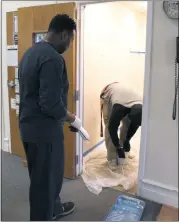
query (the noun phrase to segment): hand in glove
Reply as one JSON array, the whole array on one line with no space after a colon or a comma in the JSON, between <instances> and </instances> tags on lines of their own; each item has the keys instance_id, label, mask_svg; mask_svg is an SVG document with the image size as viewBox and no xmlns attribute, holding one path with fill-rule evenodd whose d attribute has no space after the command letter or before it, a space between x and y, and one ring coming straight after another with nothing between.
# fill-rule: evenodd
<instances>
[{"instance_id":1,"label":"hand in glove","mask_svg":"<svg viewBox=\"0 0 179 222\"><path fill-rule=\"evenodd\" d=\"M119 158L125 158L125 153L123 148L119 147L117 149L117 153Z\"/></svg>"},{"instance_id":2,"label":"hand in glove","mask_svg":"<svg viewBox=\"0 0 179 222\"><path fill-rule=\"evenodd\" d=\"M124 148L125 152L130 152L131 147L130 144L129 140L125 140L124 144Z\"/></svg>"},{"instance_id":3,"label":"hand in glove","mask_svg":"<svg viewBox=\"0 0 179 222\"><path fill-rule=\"evenodd\" d=\"M79 131L78 129L73 127L74 126L69 126L69 128L71 132L75 132L75 133Z\"/></svg>"}]
</instances>

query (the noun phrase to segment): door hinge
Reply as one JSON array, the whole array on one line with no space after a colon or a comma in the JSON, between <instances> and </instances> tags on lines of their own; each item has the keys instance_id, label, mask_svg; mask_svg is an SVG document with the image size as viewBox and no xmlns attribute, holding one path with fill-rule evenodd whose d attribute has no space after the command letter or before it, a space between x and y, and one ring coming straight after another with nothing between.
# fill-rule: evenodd
<instances>
[{"instance_id":1,"label":"door hinge","mask_svg":"<svg viewBox=\"0 0 179 222\"><path fill-rule=\"evenodd\" d=\"M80 97L80 91L78 90L76 91L75 92L75 101L79 101Z\"/></svg>"},{"instance_id":2,"label":"door hinge","mask_svg":"<svg viewBox=\"0 0 179 222\"><path fill-rule=\"evenodd\" d=\"M78 165L79 161L79 156L77 154L76 159L76 165Z\"/></svg>"}]
</instances>

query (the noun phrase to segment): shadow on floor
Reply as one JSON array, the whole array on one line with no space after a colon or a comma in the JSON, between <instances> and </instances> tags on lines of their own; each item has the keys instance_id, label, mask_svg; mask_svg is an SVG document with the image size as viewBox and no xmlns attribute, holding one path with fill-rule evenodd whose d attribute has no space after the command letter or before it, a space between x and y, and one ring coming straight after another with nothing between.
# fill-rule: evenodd
<instances>
[{"instance_id":1,"label":"shadow on floor","mask_svg":"<svg viewBox=\"0 0 179 222\"><path fill-rule=\"evenodd\" d=\"M18 157L2 152L2 191L1 195L2 201L2 221L29 221L29 215L28 192L29 182L27 169L23 167L22 163ZM64 183L61 196L62 200L70 200L75 201L76 205L76 211L72 214L62 219L64 221L102 221L109 211L111 207L115 202L116 198L122 193L116 190L108 189L104 189L102 193L98 196L91 193L88 190L85 186L81 178L77 178L76 180L64 180ZM148 201L146 201L147 205L142 218L143 221L155 221L161 209L161 205Z\"/></svg>"}]
</instances>

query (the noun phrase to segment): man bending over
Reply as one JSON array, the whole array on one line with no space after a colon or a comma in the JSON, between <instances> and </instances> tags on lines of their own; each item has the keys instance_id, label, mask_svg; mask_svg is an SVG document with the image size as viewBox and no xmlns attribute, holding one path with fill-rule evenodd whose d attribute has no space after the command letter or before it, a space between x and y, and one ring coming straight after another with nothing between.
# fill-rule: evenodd
<instances>
[{"instance_id":1,"label":"man bending over","mask_svg":"<svg viewBox=\"0 0 179 222\"><path fill-rule=\"evenodd\" d=\"M130 142L131 139L134 135L141 124L142 114L142 98L134 91L129 88L125 87L121 84L116 82L106 86L102 91L100 96L101 108L101 117L103 116L105 127L105 143L107 150L107 155L108 165L111 170L116 170L119 164L124 164L124 160L128 155L131 149ZM101 136L103 136L102 122L102 117L101 119ZM120 138L118 138L118 129L120 125Z\"/></svg>"}]
</instances>

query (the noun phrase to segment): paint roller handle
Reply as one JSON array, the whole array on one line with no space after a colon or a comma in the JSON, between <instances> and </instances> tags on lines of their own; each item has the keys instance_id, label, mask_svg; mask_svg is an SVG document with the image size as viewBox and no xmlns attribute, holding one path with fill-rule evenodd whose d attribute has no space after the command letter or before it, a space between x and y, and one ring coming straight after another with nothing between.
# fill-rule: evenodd
<instances>
[{"instance_id":1,"label":"paint roller handle","mask_svg":"<svg viewBox=\"0 0 179 222\"><path fill-rule=\"evenodd\" d=\"M79 132L80 136L84 139L82 140L88 140L89 142L89 137L88 133L82 126L82 122L76 115L75 117L75 121L71 123L70 124L70 130L73 132Z\"/></svg>"},{"instance_id":2,"label":"paint roller handle","mask_svg":"<svg viewBox=\"0 0 179 222\"><path fill-rule=\"evenodd\" d=\"M71 132L79 132L80 127L81 129L82 124L81 120L76 116L74 116L74 121L70 123L70 124L69 128Z\"/></svg>"},{"instance_id":3,"label":"paint roller handle","mask_svg":"<svg viewBox=\"0 0 179 222\"><path fill-rule=\"evenodd\" d=\"M76 115L74 121L70 123L71 126L79 130L80 130L80 129L82 126L82 122Z\"/></svg>"},{"instance_id":4,"label":"paint roller handle","mask_svg":"<svg viewBox=\"0 0 179 222\"><path fill-rule=\"evenodd\" d=\"M69 128L71 132L79 132L80 129L82 125L81 121L77 116L73 116L75 117L73 122L71 122Z\"/></svg>"}]
</instances>

